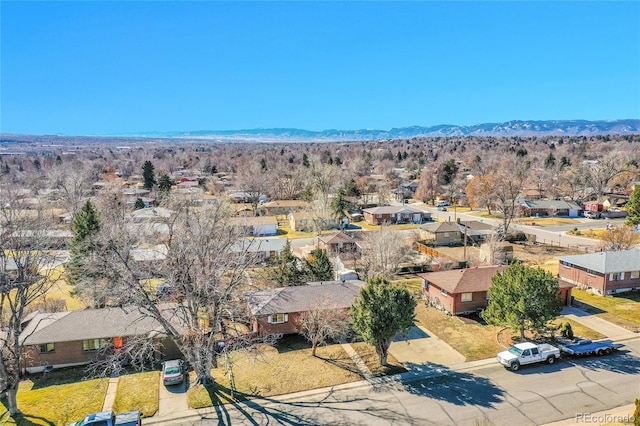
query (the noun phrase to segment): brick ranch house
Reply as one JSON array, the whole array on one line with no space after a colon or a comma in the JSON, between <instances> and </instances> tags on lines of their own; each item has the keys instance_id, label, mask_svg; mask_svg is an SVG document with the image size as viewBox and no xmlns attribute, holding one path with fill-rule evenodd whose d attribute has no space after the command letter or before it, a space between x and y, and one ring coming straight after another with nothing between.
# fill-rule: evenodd
<instances>
[{"instance_id":1,"label":"brick ranch house","mask_svg":"<svg viewBox=\"0 0 640 426\"><path fill-rule=\"evenodd\" d=\"M442 271L418 274L422 281L422 293L430 302L434 306L454 315L476 312L485 308L488 302L487 294L490 287L492 277L497 273L502 273L507 267L503 265L498 266L482 266L456 270ZM571 301L571 290L574 285L560 282L560 296L563 304L568 305Z\"/></svg>"},{"instance_id":2,"label":"brick ranch house","mask_svg":"<svg viewBox=\"0 0 640 426\"><path fill-rule=\"evenodd\" d=\"M628 250L624 251L596 252L596 253L558 257L560 265L558 275L561 283L567 283L600 295L610 295L640 289L640 250Z\"/></svg>"},{"instance_id":3,"label":"brick ranch house","mask_svg":"<svg viewBox=\"0 0 640 426\"><path fill-rule=\"evenodd\" d=\"M429 211L410 206L381 206L377 207L369 208L363 210L364 221L373 225L378 225L386 223L420 223L431 220L431 214Z\"/></svg>"},{"instance_id":4,"label":"brick ranch house","mask_svg":"<svg viewBox=\"0 0 640 426\"><path fill-rule=\"evenodd\" d=\"M309 283L307 285L278 288L247 293L245 295L250 313L252 327L252 331L260 335L277 334L295 334L299 332L298 323L302 314L316 307L324 305L331 309L340 309L349 310L353 302L358 295L365 282L358 280L349 280L347 281L336 281Z\"/></svg>"},{"instance_id":5,"label":"brick ranch house","mask_svg":"<svg viewBox=\"0 0 640 426\"><path fill-rule=\"evenodd\" d=\"M104 308L52 313L37 313L27 318L27 323L20 337L20 342L24 349L23 370L32 373L40 372L47 368L59 368L82 365L104 358L106 350L116 350L126 344L129 339L141 336L154 337L157 352L153 355L157 358L172 358L181 357L180 352L174 342L164 336L162 328L157 321L141 313L135 308Z\"/></svg>"}]
</instances>

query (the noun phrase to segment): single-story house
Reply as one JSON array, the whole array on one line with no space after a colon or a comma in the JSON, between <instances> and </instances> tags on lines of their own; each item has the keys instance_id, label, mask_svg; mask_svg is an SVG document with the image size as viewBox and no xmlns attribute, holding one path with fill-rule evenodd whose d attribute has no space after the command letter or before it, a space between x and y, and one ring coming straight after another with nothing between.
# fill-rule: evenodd
<instances>
[{"instance_id":1,"label":"single-story house","mask_svg":"<svg viewBox=\"0 0 640 426\"><path fill-rule=\"evenodd\" d=\"M497 231L495 227L487 223L480 221L461 221L457 224L459 224L463 234L467 233L467 238L476 243L480 242L486 239L486 237L491 235L495 235Z\"/></svg>"},{"instance_id":2,"label":"single-story house","mask_svg":"<svg viewBox=\"0 0 640 426\"><path fill-rule=\"evenodd\" d=\"M350 281L335 281L312 283L302 286L285 287L253 292L245 294L251 317L252 331L261 335L276 334L295 334L299 332L299 321L303 313L320 306L330 309L349 309L365 283L358 280Z\"/></svg>"},{"instance_id":3,"label":"single-story house","mask_svg":"<svg viewBox=\"0 0 640 426\"><path fill-rule=\"evenodd\" d=\"M561 283L568 283L601 295L607 295L640 289L640 250L627 250L621 251L598 252L587 254L558 257L560 264L558 274Z\"/></svg>"},{"instance_id":4,"label":"single-story house","mask_svg":"<svg viewBox=\"0 0 640 426\"><path fill-rule=\"evenodd\" d=\"M419 227L421 239L434 241L436 245L448 245L462 243L463 228L456 222L435 222L437 223L424 224Z\"/></svg>"},{"instance_id":5,"label":"single-story house","mask_svg":"<svg viewBox=\"0 0 640 426\"><path fill-rule=\"evenodd\" d=\"M86 364L101 359L110 351L117 351L132 337L146 336L155 339L156 352L153 356L170 358L181 357L180 352L174 342L165 336L161 325L154 319L141 313L136 307L128 308L109 308L50 313L38 313L30 317L20 337L20 344L24 347L25 355L22 360L24 370L31 373L39 372L47 368L59 368Z\"/></svg>"},{"instance_id":6,"label":"single-story house","mask_svg":"<svg viewBox=\"0 0 640 426\"><path fill-rule=\"evenodd\" d=\"M234 245L232 249L235 252L241 252L245 251L251 254L256 254L256 261L260 262L262 261L275 259L280 256L287 242L287 238L281 238L273 237L267 238L264 237L260 238L250 238L238 241Z\"/></svg>"},{"instance_id":7,"label":"single-story house","mask_svg":"<svg viewBox=\"0 0 640 426\"><path fill-rule=\"evenodd\" d=\"M433 272L418 274L422 281L422 293L429 301L431 305L455 315L474 312L483 309L487 306L487 292L491 285L491 279L497 273L502 273L507 266L481 266L463 269Z\"/></svg>"},{"instance_id":8,"label":"single-story house","mask_svg":"<svg viewBox=\"0 0 640 426\"><path fill-rule=\"evenodd\" d=\"M237 226L244 228L247 235L258 236L272 236L277 235L278 223L276 216L259 216L257 217L242 217L232 218L232 223Z\"/></svg>"},{"instance_id":9,"label":"single-story house","mask_svg":"<svg viewBox=\"0 0 640 426\"><path fill-rule=\"evenodd\" d=\"M348 251L353 251L357 249L356 241L353 236L342 231L332 234L327 234L318 236L318 248L322 249L330 253L336 253Z\"/></svg>"},{"instance_id":10,"label":"single-story house","mask_svg":"<svg viewBox=\"0 0 640 426\"><path fill-rule=\"evenodd\" d=\"M382 206L364 209L363 212L364 220L368 223L374 225L378 225L386 223L421 223L425 221L431 220L431 214L429 211L415 207L406 205L404 206Z\"/></svg>"},{"instance_id":11,"label":"single-story house","mask_svg":"<svg viewBox=\"0 0 640 426\"><path fill-rule=\"evenodd\" d=\"M525 216L553 216L576 217L580 216L582 209L577 203L571 201L559 200L523 200L520 205L520 209Z\"/></svg>"},{"instance_id":12,"label":"single-story house","mask_svg":"<svg viewBox=\"0 0 640 426\"><path fill-rule=\"evenodd\" d=\"M264 203L260 206L265 211L267 215L271 215L275 216L280 215L285 215L297 211L303 211L309 207L309 203L305 201L299 200L275 200Z\"/></svg>"},{"instance_id":13,"label":"single-story house","mask_svg":"<svg viewBox=\"0 0 640 426\"><path fill-rule=\"evenodd\" d=\"M491 285L491 280L496 273L502 273L507 266L501 265L499 266L481 266L457 270L442 271L418 274L422 281L422 293L429 301L431 305L455 315L475 312L484 309L488 302L488 291ZM571 304L571 290L574 285L560 282L560 297L563 305Z\"/></svg>"}]
</instances>

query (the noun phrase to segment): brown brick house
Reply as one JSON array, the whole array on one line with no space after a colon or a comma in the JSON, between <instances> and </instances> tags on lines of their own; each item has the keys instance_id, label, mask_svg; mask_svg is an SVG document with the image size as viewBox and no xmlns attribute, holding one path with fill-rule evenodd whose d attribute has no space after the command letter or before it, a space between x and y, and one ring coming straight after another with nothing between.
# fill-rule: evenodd
<instances>
[{"instance_id":1,"label":"brown brick house","mask_svg":"<svg viewBox=\"0 0 640 426\"><path fill-rule=\"evenodd\" d=\"M600 252L588 254L558 257L560 263L558 274L561 283L567 283L598 294L607 295L640 289L640 250Z\"/></svg>"},{"instance_id":2,"label":"brown brick house","mask_svg":"<svg viewBox=\"0 0 640 426\"><path fill-rule=\"evenodd\" d=\"M30 317L21 335L20 340L25 352L23 359L23 369L29 372L40 372L46 367L57 368L87 364L105 356L105 348L116 349L123 346L131 338L141 336L155 336L158 357L176 358L181 355L173 341L162 336L162 327L153 319L140 313L136 308L104 308L102 309L88 309L77 311L50 313L38 313Z\"/></svg>"},{"instance_id":3,"label":"brown brick house","mask_svg":"<svg viewBox=\"0 0 640 426\"><path fill-rule=\"evenodd\" d=\"M503 272L506 266L483 266L456 270L442 271L418 274L422 281L422 295L427 297L431 304L454 315L475 312L487 306L487 292L491 284L491 279L496 273Z\"/></svg>"},{"instance_id":4,"label":"brown brick house","mask_svg":"<svg viewBox=\"0 0 640 426\"><path fill-rule=\"evenodd\" d=\"M368 224L378 225L386 223L394 224L395 223L420 223L431 219L431 214L429 211L414 207L405 205L406 206L382 206L364 209L363 212L364 219Z\"/></svg>"},{"instance_id":5,"label":"brown brick house","mask_svg":"<svg viewBox=\"0 0 640 426\"><path fill-rule=\"evenodd\" d=\"M349 309L365 283L357 280L309 283L303 286L284 287L254 292L245 294L250 312L252 325L252 331L261 335L274 334L295 334L299 331L298 322L302 314L318 306L326 306L331 309Z\"/></svg>"}]
</instances>

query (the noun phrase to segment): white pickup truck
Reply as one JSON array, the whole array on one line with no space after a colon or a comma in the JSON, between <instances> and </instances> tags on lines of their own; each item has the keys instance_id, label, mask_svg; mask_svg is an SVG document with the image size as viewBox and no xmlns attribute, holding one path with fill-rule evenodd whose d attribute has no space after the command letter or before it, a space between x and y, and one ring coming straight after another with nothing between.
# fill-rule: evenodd
<instances>
[{"instance_id":1,"label":"white pickup truck","mask_svg":"<svg viewBox=\"0 0 640 426\"><path fill-rule=\"evenodd\" d=\"M523 365L541 362L546 362L552 365L560 356L560 350L552 345L546 344L536 344L529 342L515 344L507 351L500 352L497 356L497 360L503 365L513 371L517 371Z\"/></svg>"}]
</instances>

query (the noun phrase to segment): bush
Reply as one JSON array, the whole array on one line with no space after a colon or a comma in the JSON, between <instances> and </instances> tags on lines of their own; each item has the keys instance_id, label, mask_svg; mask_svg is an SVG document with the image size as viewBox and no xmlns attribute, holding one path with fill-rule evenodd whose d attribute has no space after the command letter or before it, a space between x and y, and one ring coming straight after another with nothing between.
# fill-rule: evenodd
<instances>
[{"instance_id":1,"label":"bush","mask_svg":"<svg viewBox=\"0 0 640 426\"><path fill-rule=\"evenodd\" d=\"M569 339L573 339L574 338L574 334L570 323L566 322L561 326L560 331L562 336Z\"/></svg>"},{"instance_id":2,"label":"bush","mask_svg":"<svg viewBox=\"0 0 640 426\"><path fill-rule=\"evenodd\" d=\"M515 242L526 241L527 241L527 237L525 233L521 232L516 232L514 233L510 233L505 236L505 240L511 243Z\"/></svg>"}]
</instances>

